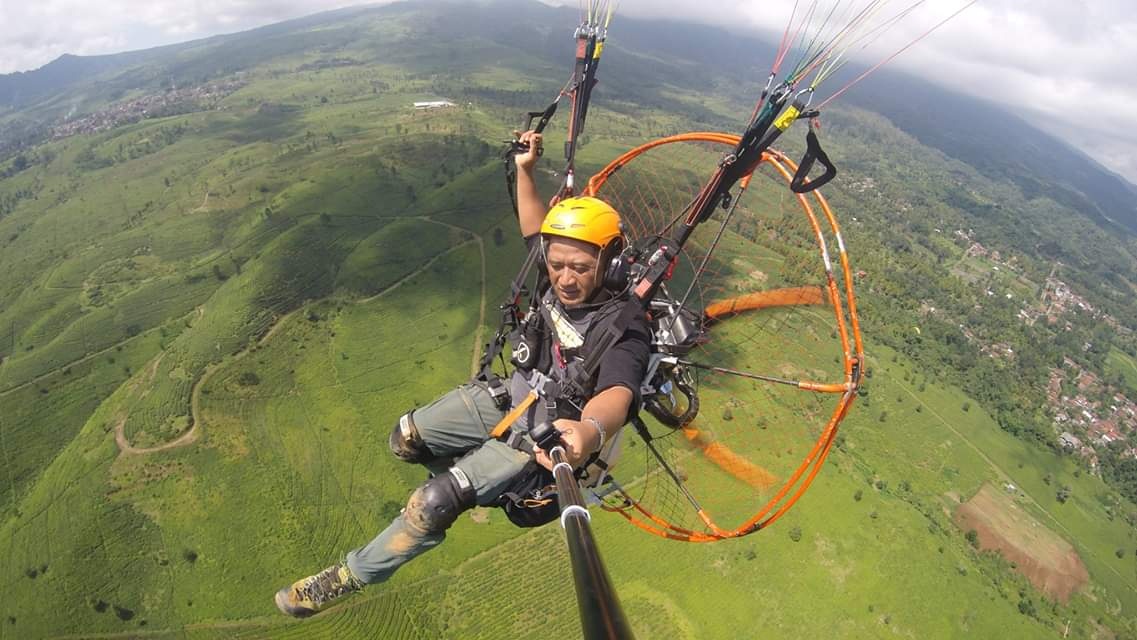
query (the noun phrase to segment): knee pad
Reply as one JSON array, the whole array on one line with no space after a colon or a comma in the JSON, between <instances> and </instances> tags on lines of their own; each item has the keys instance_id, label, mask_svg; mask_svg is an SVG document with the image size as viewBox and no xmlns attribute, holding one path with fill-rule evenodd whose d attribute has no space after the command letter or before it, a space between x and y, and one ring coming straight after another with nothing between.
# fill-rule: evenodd
<instances>
[{"instance_id":1,"label":"knee pad","mask_svg":"<svg viewBox=\"0 0 1137 640\"><path fill-rule=\"evenodd\" d=\"M389 445L395 456L404 461L415 463L426 463L434 460L435 456L429 449L420 436L412 418L412 412L408 413L400 417L389 438Z\"/></svg>"},{"instance_id":2,"label":"knee pad","mask_svg":"<svg viewBox=\"0 0 1137 640\"><path fill-rule=\"evenodd\" d=\"M466 476L462 471L452 467L448 472L432 477L411 495L404 513L405 520L416 528L427 533L442 533L453 524L461 513L475 504L476 493Z\"/></svg>"}]
</instances>

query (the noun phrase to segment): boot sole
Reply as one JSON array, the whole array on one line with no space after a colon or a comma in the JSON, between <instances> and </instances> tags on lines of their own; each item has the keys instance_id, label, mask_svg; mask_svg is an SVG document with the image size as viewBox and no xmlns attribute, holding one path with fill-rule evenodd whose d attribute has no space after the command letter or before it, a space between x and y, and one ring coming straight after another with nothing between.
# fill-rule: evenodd
<instances>
[{"instance_id":1,"label":"boot sole","mask_svg":"<svg viewBox=\"0 0 1137 640\"><path fill-rule=\"evenodd\" d=\"M314 615L317 611L301 608L291 607L288 602L288 595L291 588L285 587L277 592L274 597L274 601L279 610L283 613L290 616L298 618L305 618Z\"/></svg>"}]
</instances>

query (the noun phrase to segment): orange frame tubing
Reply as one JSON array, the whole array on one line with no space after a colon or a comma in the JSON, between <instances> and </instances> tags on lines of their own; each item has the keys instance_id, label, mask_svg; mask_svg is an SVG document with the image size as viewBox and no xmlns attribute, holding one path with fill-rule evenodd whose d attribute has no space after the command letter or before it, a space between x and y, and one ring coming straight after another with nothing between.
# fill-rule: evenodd
<instances>
[{"instance_id":1,"label":"orange frame tubing","mask_svg":"<svg viewBox=\"0 0 1137 640\"><path fill-rule=\"evenodd\" d=\"M678 526L649 511L625 492L620 490L629 505L618 507L604 505L605 510L615 511L643 530L665 538L694 542L709 542L743 536L765 528L783 516L800 498L811 485L831 450L840 424L854 401L864 360L863 343L857 314L851 267L839 225L825 197L819 191L795 195L813 230L826 271L826 290L835 315L844 358L844 383L798 382L797 387L807 391L843 394L820 436L802 462L780 489L756 514L734 529L723 530L701 509L697 513L710 532L697 532ZM667 144L679 142L710 142L735 147L741 138L737 135L715 132L693 132L661 138L641 145L623 154L589 179L583 195L594 196L612 174L646 151ZM807 195L811 195L837 241L839 263L844 283L845 302L841 300L827 243L816 213ZM778 150L770 149L764 153L759 166L768 162L789 184L798 166ZM742 179L748 185L751 174Z\"/></svg>"}]
</instances>

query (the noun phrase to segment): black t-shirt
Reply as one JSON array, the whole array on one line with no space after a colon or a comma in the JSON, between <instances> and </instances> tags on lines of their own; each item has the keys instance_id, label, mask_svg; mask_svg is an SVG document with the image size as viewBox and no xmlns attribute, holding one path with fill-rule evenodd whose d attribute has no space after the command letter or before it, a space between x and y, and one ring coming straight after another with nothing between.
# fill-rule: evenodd
<instances>
[{"instance_id":1,"label":"black t-shirt","mask_svg":"<svg viewBox=\"0 0 1137 640\"><path fill-rule=\"evenodd\" d=\"M644 313L636 314L619 339L604 355L597 372L593 395L616 386L623 386L634 393L633 412L640 406L640 386L646 372L651 350L651 331ZM595 314L585 339L585 350L590 345L589 336L608 319L618 315L628 305L639 305L638 301L624 295L614 299L612 292L599 288L590 302L573 309L566 309L557 302L566 315L573 320L578 320L589 314ZM547 373L554 364L551 356L539 358L538 369ZM527 247L531 249L539 239L539 234L526 238ZM552 332L552 328L546 327L546 331ZM584 349L580 355L587 355Z\"/></svg>"},{"instance_id":2,"label":"black t-shirt","mask_svg":"<svg viewBox=\"0 0 1137 640\"><path fill-rule=\"evenodd\" d=\"M603 356L597 374L594 395L614 386L623 386L632 391L635 398L634 406L638 408L640 400L640 386L646 372L651 348L651 332L645 317L641 312L625 329L623 335ZM618 316L627 305L638 306L638 302L632 299L624 298L607 304L598 312L598 316L593 322L594 327L601 325L606 316ZM590 342L586 336L586 346Z\"/></svg>"}]
</instances>

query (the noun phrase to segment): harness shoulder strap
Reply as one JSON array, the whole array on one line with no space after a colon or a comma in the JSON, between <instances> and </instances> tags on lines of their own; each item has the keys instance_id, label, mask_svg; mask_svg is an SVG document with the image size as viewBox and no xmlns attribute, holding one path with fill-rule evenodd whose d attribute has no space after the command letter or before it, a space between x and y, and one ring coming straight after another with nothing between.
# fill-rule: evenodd
<instances>
[{"instance_id":1,"label":"harness shoulder strap","mask_svg":"<svg viewBox=\"0 0 1137 640\"><path fill-rule=\"evenodd\" d=\"M493 374L492 369L494 359L499 357L510 331L515 328L520 320L520 312L518 306L522 297L525 293L524 284L540 257L540 243L534 243L529 252L518 274L510 284L510 298L501 305L502 315L502 320L497 332L491 342L487 344L480 362L478 377L488 381Z\"/></svg>"},{"instance_id":2,"label":"harness shoulder strap","mask_svg":"<svg viewBox=\"0 0 1137 640\"><path fill-rule=\"evenodd\" d=\"M576 367L570 366L569 378L570 383L576 385L585 384L595 376L603 359L621 337L636 318L645 312L635 300L630 300L625 302L621 310L613 321L604 323L598 330L602 333L591 346L582 364Z\"/></svg>"}]
</instances>

